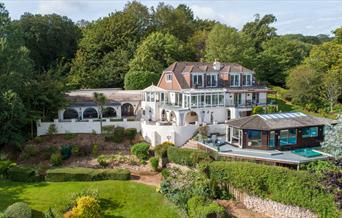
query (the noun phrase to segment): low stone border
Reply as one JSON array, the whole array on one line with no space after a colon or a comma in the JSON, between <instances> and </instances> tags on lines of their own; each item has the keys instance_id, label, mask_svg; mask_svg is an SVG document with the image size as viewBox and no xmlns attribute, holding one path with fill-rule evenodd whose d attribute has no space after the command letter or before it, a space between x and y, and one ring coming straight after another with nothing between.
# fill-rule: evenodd
<instances>
[{"instance_id":1,"label":"low stone border","mask_svg":"<svg viewBox=\"0 0 342 218\"><path fill-rule=\"evenodd\" d=\"M259 197L249 195L234 188L230 186L229 189L230 193L235 197L235 199L244 204L246 208L273 218L319 218L314 213L307 209L295 206L287 205L282 204L271 200L263 199Z\"/></svg>"}]
</instances>

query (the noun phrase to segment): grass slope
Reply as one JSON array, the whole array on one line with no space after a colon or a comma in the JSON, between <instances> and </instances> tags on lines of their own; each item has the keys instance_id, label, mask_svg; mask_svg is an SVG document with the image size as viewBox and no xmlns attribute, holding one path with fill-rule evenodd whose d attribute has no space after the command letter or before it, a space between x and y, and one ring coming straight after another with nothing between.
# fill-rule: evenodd
<instances>
[{"instance_id":1,"label":"grass slope","mask_svg":"<svg viewBox=\"0 0 342 218\"><path fill-rule=\"evenodd\" d=\"M174 205L170 203L160 194L156 192L154 187L149 186L128 181L109 181L87 182L67 182L49 183L45 182L41 183L22 183L7 181L0 181L0 211L3 211L12 203L19 201L27 202L34 211L34 217L42 217L44 212L50 207L60 209L70 197L72 193L81 191L89 188L93 188L98 190L105 213L105 217L122 218L126 217L129 218L154 217L167 218L182 217L180 212Z\"/></svg>"}]
</instances>

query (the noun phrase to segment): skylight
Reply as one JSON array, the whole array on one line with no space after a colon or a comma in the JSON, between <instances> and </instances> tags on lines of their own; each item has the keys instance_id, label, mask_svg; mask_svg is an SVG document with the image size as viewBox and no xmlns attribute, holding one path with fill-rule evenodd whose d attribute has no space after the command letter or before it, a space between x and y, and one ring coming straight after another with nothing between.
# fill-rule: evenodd
<instances>
[{"instance_id":1,"label":"skylight","mask_svg":"<svg viewBox=\"0 0 342 218\"><path fill-rule=\"evenodd\" d=\"M265 114L259 115L262 119L266 120L279 119L287 119L291 118L302 117L307 116L307 115L301 112L292 112L288 113L279 113L269 114Z\"/></svg>"}]
</instances>

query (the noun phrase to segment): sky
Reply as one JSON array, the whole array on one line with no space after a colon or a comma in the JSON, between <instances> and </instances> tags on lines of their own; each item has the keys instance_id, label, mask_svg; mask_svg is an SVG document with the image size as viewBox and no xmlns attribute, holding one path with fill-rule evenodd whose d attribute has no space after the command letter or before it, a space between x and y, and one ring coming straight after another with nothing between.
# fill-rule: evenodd
<instances>
[{"instance_id":1,"label":"sky","mask_svg":"<svg viewBox=\"0 0 342 218\"><path fill-rule=\"evenodd\" d=\"M201 0L192 0L182 1L176 0L168 1L164 0L165 3L175 6L179 4L187 4L193 11L195 16L204 19L214 19L233 27L240 29L247 22L253 20L255 14L265 15L271 13L277 17L277 21L274 25L277 29L278 34L300 33L306 35L328 34L331 35L333 30L342 26L342 0L238 0L229 0L223 1L209 0L205 1ZM89 21L98 19L118 10L122 10L127 1L111 0L0 0L9 12L12 19L19 19L21 15L25 12L44 14L56 13L67 16L74 21L84 19ZM139 1L149 7L156 7L160 1Z\"/></svg>"}]
</instances>

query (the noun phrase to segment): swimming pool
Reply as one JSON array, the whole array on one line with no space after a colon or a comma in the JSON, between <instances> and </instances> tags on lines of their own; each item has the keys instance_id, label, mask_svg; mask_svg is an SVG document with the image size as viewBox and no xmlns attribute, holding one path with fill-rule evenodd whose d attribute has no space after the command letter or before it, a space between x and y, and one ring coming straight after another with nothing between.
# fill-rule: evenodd
<instances>
[{"instance_id":1,"label":"swimming pool","mask_svg":"<svg viewBox=\"0 0 342 218\"><path fill-rule=\"evenodd\" d=\"M311 149L307 148L302 148L304 149L298 149L291 151L292 153L305 157L309 158L312 157L322 156L322 154Z\"/></svg>"}]
</instances>

